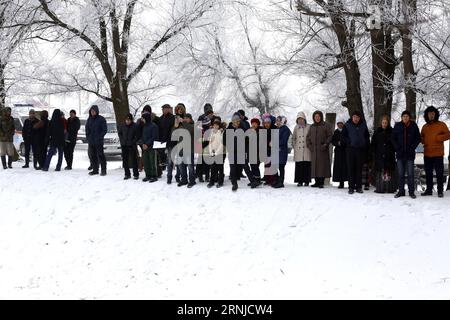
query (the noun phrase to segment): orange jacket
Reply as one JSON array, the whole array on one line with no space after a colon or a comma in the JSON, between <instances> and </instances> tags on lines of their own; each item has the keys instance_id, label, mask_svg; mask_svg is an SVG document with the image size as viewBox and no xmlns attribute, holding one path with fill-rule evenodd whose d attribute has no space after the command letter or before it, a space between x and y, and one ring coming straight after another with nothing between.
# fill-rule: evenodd
<instances>
[{"instance_id":1,"label":"orange jacket","mask_svg":"<svg viewBox=\"0 0 450 320\"><path fill-rule=\"evenodd\" d=\"M440 157L444 156L444 142L450 139L450 132L447 126L444 122L439 121L435 121L424 125L421 132L422 142L424 145L424 157Z\"/></svg>"}]
</instances>

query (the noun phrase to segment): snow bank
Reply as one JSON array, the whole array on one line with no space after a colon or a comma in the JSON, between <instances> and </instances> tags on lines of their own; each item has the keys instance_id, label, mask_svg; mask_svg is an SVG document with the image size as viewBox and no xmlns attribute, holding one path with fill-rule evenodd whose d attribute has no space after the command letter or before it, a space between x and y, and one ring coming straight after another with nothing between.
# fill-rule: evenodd
<instances>
[{"instance_id":1,"label":"snow bank","mask_svg":"<svg viewBox=\"0 0 450 320\"><path fill-rule=\"evenodd\" d=\"M397 200L391 195L377 195L372 191L350 197L345 191L329 188L321 191L288 184L286 189L276 190L269 188L250 190L242 180L238 193L232 193L229 183L221 190L209 189L203 184L190 189L166 185L164 181L152 184L135 181L122 181L123 174L118 162L110 163L108 177L87 177L85 154L77 153L74 172L46 173L16 168L0 172L0 298L104 299L109 298L167 299L300 299L304 298L345 299L450 298L450 212L450 193L443 199L432 198L412 200L408 198ZM293 167L290 162L287 172L288 181L292 181Z\"/></svg>"}]
</instances>

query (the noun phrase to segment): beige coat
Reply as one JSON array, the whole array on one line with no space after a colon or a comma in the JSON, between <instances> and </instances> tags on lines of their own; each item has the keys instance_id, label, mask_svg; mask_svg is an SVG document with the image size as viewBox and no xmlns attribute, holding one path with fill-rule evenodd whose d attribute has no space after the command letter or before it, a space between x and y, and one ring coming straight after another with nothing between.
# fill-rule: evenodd
<instances>
[{"instance_id":1,"label":"beige coat","mask_svg":"<svg viewBox=\"0 0 450 320\"><path fill-rule=\"evenodd\" d=\"M306 138L311 126L307 124L306 126L302 127L300 125L296 125L293 132L292 139L292 147L294 151L294 162L305 162L303 161L311 162L311 152L307 145Z\"/></svg>"},{"instance_id":2,"label":"beige coat","mask_svg":"<svg viewBox=\"0 0 450 320\"><path fill-rule=\"evenodd\" d=\"M211 134L209 138L208 150L210 155L221 155L225 154L225 149L223 143L223 137L224 131L223 129L219 129L219 130L215 132L211 131Z\"/></svg>"}]
</instances>

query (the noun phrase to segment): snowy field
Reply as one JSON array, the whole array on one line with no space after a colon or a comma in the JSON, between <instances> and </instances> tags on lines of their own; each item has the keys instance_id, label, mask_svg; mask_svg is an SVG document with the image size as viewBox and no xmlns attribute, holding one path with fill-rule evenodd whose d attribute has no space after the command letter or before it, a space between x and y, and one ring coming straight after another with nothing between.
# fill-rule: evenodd
<instances>
[{"instance_id":1,"label":"snowy field","mask_svg":"<svg viewBox=\"0 0 450 320\"><path fill-rule=\"evenodd\" d=\"M343 299L416 299L450 299L450 192L443 201L437 197L413 200L406 198L395 200L392 195L377 195L372 191L350 197L345 191L329 188L321 191L310 188L298 188L292 183L293 167L290 162L287 172L287 188L278 190L267 187L250 191L243 180L237 193L232 193L229 183L219 191L199 184L190 190L161 182L150 184L139 181L123 181L119 162L109 162L108 177L88 177L85 152L77 152L73 172L45 173L22 169L17 162L13 170L0 171L0 298L43 299L135 299Z\"/></svg>"}]
</instances>

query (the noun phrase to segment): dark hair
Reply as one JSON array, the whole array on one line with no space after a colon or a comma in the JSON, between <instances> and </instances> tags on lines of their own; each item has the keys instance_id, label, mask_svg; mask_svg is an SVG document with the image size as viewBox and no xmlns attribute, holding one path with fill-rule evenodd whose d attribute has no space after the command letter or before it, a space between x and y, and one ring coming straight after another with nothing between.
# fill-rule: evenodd
<instances>
[{"instance_id":1,"label":"dark hair","mask_svg":"<svg viewBox=\"0 0 450 320\"><path fill-rule=\"evenodd\" d=\"M439 121L440 114L438 109L437 108L433 106L429 106L425 111L424 114L424 118L427 124L428 123L430 122L428 115L429 112L434 112L435 114L435 121Z\"/></svg>"},{"instance_id":2,"label":"dark hair","mask_svg":"<svg viewBox=\"0 0 450 320\"><path fill-rule=\"evenodd\" d=\"M133 115L130 113L126 116L126 120L129 120L133 121L134 119Z\"/></svg>"},{"instance_id":3,"label":"dark hair","mask_svg":"<svg viewBox=\"0 0 450 320\"><path fill-rule=\"evenodd\" d=\"M76 116L76 111L72 109L73 110L70 110L69 114L72 113L74 113Z\"/></svg>"},{"instance_id":4,"label":"dark hair","mask_svg":"<svg viewBox=\"0 0 450 320\"><path fill-rule=\"evenodd\" d=\"M143 113L145 111L151 113L152 113L152 109L150 105L145 105L143 108Z\"/></svg>"},{"instance_id":5,"label":"dark hair","mask_svg":"<svg viewBox=\"0 0 450 320\"><path fill-rule=\"evenodd\" d=\"M161 108L163 109L170 108L172 107L168 104L164 104Z\"/></svg>"},{"instance_id":6,"label":"dark hair","mask_svg":"<svg viewBox=\"0 0 450 320\"><path fill-rule=\"evenodd\" d=\"M411 112L407 110L406 110L402 112L401 116L403 117L404 115L408 115L411 119Z\"/></svg>"}]
</instances>

